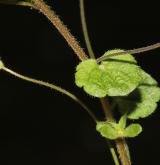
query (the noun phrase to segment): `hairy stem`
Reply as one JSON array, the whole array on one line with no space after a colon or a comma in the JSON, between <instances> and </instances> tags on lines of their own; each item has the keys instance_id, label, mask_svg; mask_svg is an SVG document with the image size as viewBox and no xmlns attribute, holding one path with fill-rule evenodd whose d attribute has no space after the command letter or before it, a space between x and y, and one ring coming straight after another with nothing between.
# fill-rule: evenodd
<instances>
[{"instance_id":1,"label":"hairy stem","mask_svg":"<svg viewBox=\"0 0 160 165\"><path fill-rule=\"evenodd\" d=\"M134 49L130 50L127 50L119 53L115 53L105 56L105 55L100 57L100 58L97 59L97 61L98 63L111 57L119 55L130 54L135 54L144 52L159 48L160 48L160 43L158 43L144 47Z\"/></svg>"},{"instance_id":2,"label":"hairy stem","mask_svg":"<svg viewBox=\"0 0 160 165\"><path fill-rule=\"evenodd\" d=\"M120 138L116 140L115 140L118 153L119 153L122 165L131 165L130 157L129 153L128 146L124 138Z\"/></svg>"},{"instance_id":3,"label":"hairy stem","mask_svg":"<svg viewBox=\"0 0 160 165\"><path fill-rule=\"evenodd\" d=\"M116 147L119 154L119 155L122 165L131 165L130 157L129 153L128 146L124 138L120 138L116 140L115 141ZM103 98L101 99L100 99L102 107L103 108L106 119L106 120L110 121L115 122L115 120L112 112L111 109L109 102L107 98Z\"/></svg>"},{"instance_id":4,"label":"hairy stem","mask_svg":"<svg viewBox=\"0 0 160 165\"><path fill-rule=\"evenodd\" d=\"M8 68L4 66L1 69L5 71L6 72L10 73L10 74L15 76L26 81L32 82L32 83L40 85L47 87L48 87L57 91L64 94L72 99L83 107L88 113L95 122L97 122L97 118L96 117L88 107L78 98L74 95L68 91L52 84L39 80L38 80L25 76L13 71L14 70L11 70Z\"/></svg>"},{"instance_id":5,"label":"hairy stem","mask_svg":"<svg viewBox=\"0 0 160 165\"><path fill-rule=\"evenodd\" d=\"M55 13L53 10L51 10L49 6L42 0L32 0L33 6L38 10L44 14L57 29L67 42L71 48L72 48L75 53L79 58L81 60L86 60L88 58L84 51L83 50L80 46L78 42L75 38L70 32L60 19Z\"/></svg>"},{"instance_id":6,"label":"hairy stem","mask_svg":"<svg viewBox=\"0 0 160 165\"><path fill-rule=\"evenodd\" d=\"M90 56L90 57L95 59L95 57L91 44L89 37L87 26L85 14L84 4L84 0L80 0L80 12L82 27L83 33L87 48L88 52Z\"/></svg>"}]
</instances>

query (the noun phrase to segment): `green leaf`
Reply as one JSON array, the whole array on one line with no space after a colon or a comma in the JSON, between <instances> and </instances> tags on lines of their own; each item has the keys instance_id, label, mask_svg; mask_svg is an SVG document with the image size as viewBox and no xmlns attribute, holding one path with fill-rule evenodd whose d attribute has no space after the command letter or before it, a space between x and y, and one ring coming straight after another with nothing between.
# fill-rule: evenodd
<instances>
[{"instance_id":1,"label":"green leaf","mask_svg":"<svg viewBox=\"0 0 160 165\"><path fill-rule=\"evenodd\" d=\"M141 83L136 90L135 90L130 94L126 97L119 97L115 99L118 105L121 112L124 113L128 112L128 118L133 119L145 118L146 117L153 113L156 109L157 105L157 103L160 99L160 89L158 86L157 88L157 83L155 79L154 79L148 74L142 70L141 71L142 79Z\"/></svg>"},{"instance_id":2,"label":"green leaf","mask_svg":"<svg viewBox=\"0 0 160 165\"><path fill-rule=\"evenodd\" d=\"M96 128L97 131L100 132L101 135L106 138L112 140L119 138L120 135L118 134L117 130L118 124L116 128L116 125L109 122L98 122Z\"/></svg>"},{"instance_id":3,"label":"green leaf","mask_svg":"<svg viewBox=\"0 0 160 165\"><path fill-rule=\"evenodd\" d=\"M0 0L0 4L14 5L28 6L32 6L31 2L26 0L27 1L19 0Z\"/></svg>"},{"instance_id":4,"label":"green leaf","mask_svg":"<svg viewBox=\"0 0 160 165\"><path fill-rule=\"evenodd\" d=\"M127 116L125 113L120 119L118 124L120 128L123 128L123 130L126 126Z\"/></svg>"},{"instance_id":5,"label":"green leaf","mask_svg":"<svg viewBox=\"0 0 160 165\"><path fill-rule=\"evenodd\" d=\"M76 69L75 80L77 86L79 87L83 87L85 91L86 92L91 95L97 97L101 98L107 96L123 96L127 95L135 89L139 84L141 80L140 69L136 64L136 61L133 56L129 54L124 54L126 55L122 55L109 58L105 61L101 62L99 66L96 61L96 60L92 59L86 60L82 62L78 65ZM110 54L123 51L124 50L112 50L105 53L106 56Z\"/></svg>"},{"instance_id":6,"label":"green leaf","mask_svg":"<svg viewBox=\"0 0 160 165\"><path fill-rule=\"evenodd\" d=\"M140 124L132 124L128 126L125 130L125 137L130 137L131 138L137 136L138 136L138 133L139 135L142 131L142 128Z\"/></svg>"},{"instance_id":7,"label":"green leaf","mask_svg":"<svg viewBox=\"0 0 160 165\"><path fill-rule=\"evenodd\" d=\"M141 125L137 124L132 124L125 128L124 125L127 122L123 119L125 119L124 115L120 120L119 123L110 122L106 121L107 122L98 122L96 128L96 129L101 135L102 136L108 139L112 140L120 138L130 137L131 138L136 136L140 133L142 132L142 128Z\"/></svg>"}]
</instances>

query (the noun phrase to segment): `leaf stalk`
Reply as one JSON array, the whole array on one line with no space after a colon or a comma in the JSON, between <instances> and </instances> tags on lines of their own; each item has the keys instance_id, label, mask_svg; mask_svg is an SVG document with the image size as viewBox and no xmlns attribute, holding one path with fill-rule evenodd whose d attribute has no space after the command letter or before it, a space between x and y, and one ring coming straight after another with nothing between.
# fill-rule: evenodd
<instances>
[{"instance_id":1,"label":"leaf stalk","mask_svg":"<svg viewBox=\"0 0 160 165\"><path fill-rule=\"evenodd\" d=\"M3 67L1 69L8 73L17 77L26 81L31 82L35 84L41 85L52 89L64 94L69 97L80 105L81 105L81 107L85 109L92 119L96 122L97 122L97 118L96 117L92 112L80 99L70 92L55 85L51 84L50 83L39 80L34 79L23 75L16 72L8 68L3 65Z\"/></svg>"},{"instance_id":2,"label":"leaf stalk","mask_svg":"<svg viewBox=\"0 0 160 165\"><path fill-rule=\"evenodd\" d=\"M148 51L154 50L155 49L160 48L160 43L157 43L155 44L143 47L130 50L127 50L119 53L115 53L105 56L105 55L100 57L100 58L97 59L98 64L99 63L104 60L106 60L111 57L119 55L129 54L133 54L142 53Z\"/></svg>"}]
</instances>

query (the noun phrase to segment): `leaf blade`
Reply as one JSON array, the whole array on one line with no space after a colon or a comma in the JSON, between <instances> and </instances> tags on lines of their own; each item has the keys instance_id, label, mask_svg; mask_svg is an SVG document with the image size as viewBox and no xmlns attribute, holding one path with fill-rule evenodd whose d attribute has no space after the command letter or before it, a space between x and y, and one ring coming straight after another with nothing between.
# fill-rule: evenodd
<instances>
[{"instance_id":1,"label":"leaf blade","mask_svg":"<svg viewBox=\"0 0 160 165\"><path fill-rule=\"evenodd\" d=\"M155 111L157 107L157 103L160 99L160 89L157 85L157 83L155 79L153 78L148 74L145 71L141 70L142 78L141 84L138 86L136 90L135 90L130 94L126 97L117 98L115 99L118 105L121 112L124 113L128 112L128 118L131 119L136 119L148 117L150 115Z\"/></svg>"},{"instance_id":2,"label":"leaf blade","mask_svg":"<svg viewBox=\"0 0 160 165\"><path fill-rule=\"evenodd\" d=\"M125 137L129 137L132 138L137 136L142 132L142 128L140 124L132 124L128 126L125 130Z\"/></svg>"},{"instance_id":3,"label":"leaf blade","mask_svg":"<svg viewBox=\"0 0 160 165\"><path fill-rule=\"evenodd\" d=\"M98 122L96 126L96 129L101 135L102 136L108 139L113 140L118 138L119 137L119 133L118 135L116 128L113 126L115 125L113 125L108 122Z\"/></svg>"},{"instance_id":4,"label":"leaf blade","mask_svg":"<svg viewBox=\"0 0 160 165\"><path fill-rule=\"evenodd\" d=\"M123 55L114 57L108 59L108 61L103 61L99 66L96 61L96 60L91 59L81 62L77 67L75 77L75 82L78 87L83 87L86 92L92 96L101 98L107 96L123 96L128 94L136 88L139 84L141 80L140 70L139 66L136 65L136 61L132 55L126 54L127 55ZM105 54L111 54L115 52L120 52L123 50L111 50L113 51L109 51Z\"/></svg>"}]
</instances>

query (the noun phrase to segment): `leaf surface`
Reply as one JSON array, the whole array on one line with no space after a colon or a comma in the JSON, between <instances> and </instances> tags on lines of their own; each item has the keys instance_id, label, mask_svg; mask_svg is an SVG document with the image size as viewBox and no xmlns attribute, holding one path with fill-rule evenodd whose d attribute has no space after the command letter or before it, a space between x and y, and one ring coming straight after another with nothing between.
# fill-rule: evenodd
<instances>
[{"instance_id":1,"label":"leaf surface","mask_svg":"<svg viewBox=\"0 0 160 165\"><path fill-rule=\"evenodd\" d=\"M125 136L125 137L129 137L132 138L137 136L142 132L142 128L140 124L133 124L129 125L125 130L125 134L124 132Z\"/></svg>"},{"instance_id":2,"label":"leaf surface","mask_svg":"<svg viewBox=\"0 0 160 165\"><path fill-rule=\"evenodd\" d=\"M160 99L160 89L157 85L157 83L155 79L153 78L148 74L145 71L141 70L142 80L140 84L137 89L135 89L132 93L125 97L120 97L116 98L116 101L118 105L121 112L124 113L128 112L128 118L133 119L145 118L146 117L153 113L156 109L157 105L157 103Z\"/></svg>"},{"instance_id":3,"label":"leaf surface","mask_svg":"<svg viewBox=\"0 0 160 165\"><path fill-rule=\"evenodd\" d=\"M134 90L139 84L141 80L140 70L139 66L136 65L136 61L133 56L129 54L124 54L126 55L122 55L108 58L106 61L102 61L101 64L97 64L96 60L92 59L86 60L82 62L78 65L76 69L75 80L77 86L79 87L83 87L85 91L86 92L91 95L97 97L101 98L107 96L124 96L128 94ZM105 53L106 56L113 53L120 52L123 50L112 50Z\"/></svg>"}]
</instances>

